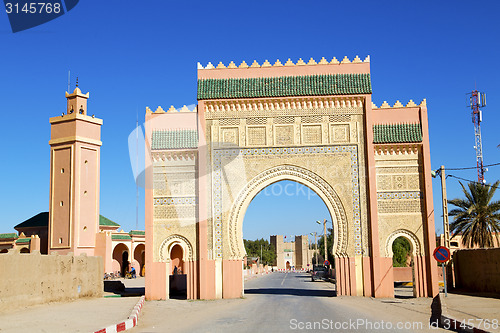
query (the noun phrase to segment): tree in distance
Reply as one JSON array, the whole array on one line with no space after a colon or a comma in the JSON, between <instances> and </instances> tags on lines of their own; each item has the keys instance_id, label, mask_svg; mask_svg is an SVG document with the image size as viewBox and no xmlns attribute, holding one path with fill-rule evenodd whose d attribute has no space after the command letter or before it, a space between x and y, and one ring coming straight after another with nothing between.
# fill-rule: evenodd
<instances>
[{"instance_id":1,"label":"tree in distance","mask_svg":"<svg viewBox=\"0 0 500 333\"><path fill-rule=\"evenodd\" d=\"M262 247L262 257L260 263L267 265L274 265L276 258L276 254L269 241L265 240L263 238L256 240L252 241L243 239L246 252L248 257L261 257L261 245Z\"/></svg>"},{"instance_id":2,"label":"tree in distance","mask_svg":"<svg viewBox=\"0 0 500 333\"><path fill-rule=\"evenodd\" d=\"M410 243L406 238L402 237L398 237L393 243L392 247L393 253L393 267L409 267L409 259L411 252L411 247Z\"/></svg>"},{"instance_id":3,"label":"tree in distance","mask_svg":"<svg viewBox=\"0 0 500 333\"><path fill-rule=\"evenodd\" d=\"M496 181L493 185L489 184L483 185L476 182L470 182L467 189L460 181L465 199L459 198L448 200L448 203L456 207L449 212L449 216L453 216L454 220L450 225L450 229L453 235L452 238L459 234L462 235L462 244L469 248L476 246L481 248L494 247L493 236L495 236L498 244L498 237L500 230L500 201L491 202L500 181Z\"/></svg>"}]
</instances>

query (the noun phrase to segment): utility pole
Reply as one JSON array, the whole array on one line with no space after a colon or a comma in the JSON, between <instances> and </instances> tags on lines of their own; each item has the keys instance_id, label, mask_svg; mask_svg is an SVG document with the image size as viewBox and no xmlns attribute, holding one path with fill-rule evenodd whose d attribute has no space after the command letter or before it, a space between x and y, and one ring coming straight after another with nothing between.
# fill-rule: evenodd
<instances>
[{"instance_id":1,"label":"utility pole","mask_svg":"<svg viewBox=\"0 0 500 333\"><path fill-rule=\"evenodd\" d=\"M327 220L325 218L323 223L324 229L324 239L325 255L325 261L328 260L327 253L327 239L326 224Z\"/></svg>"},{"instance_id":2,"label":"utility pole","mask_svg":"<svg viewBox=\"0 0 500 333\"><path fill-rule=\"evenodd\" d=\"M327 241L326 228L326 224L327 220L325 218L323 222L324 232L324 242L325 252L324 260L326 261L328 257L327 256ZM317 221L315 222L321 225L321 222L319 221Z\"/></svg>"},{"instance_id":3,"label":"utility pole","mask_svg":"<svg viewBox=\"0 0 500 333\"><path fill-rule=\"evenodd\" d=\"M432 171L431 173L434 178L438 173L441 177L442 197L443 221L443 229L444 245L449 251L450 247L450 233L449 228L448 209L447 198L445 168L443 164L436 172ZM442 263L443 277L445 296L447 296L447 277L449 262L445 263Z\"/></svg>"},{"instance_id":4,"label":"utility pole","mask_svg":"<svg viewBox=\"0 0 500 333\"><path fill-rule=\"evenodd\" d=\"M444 246L448 248L449 250L450 246L450 235L449 228L448 209L447 198L446 185L445 168L443 164L440 168L439 172L441 179L442 195L443 217L443 224L444 242Z\"/></svg>"},{"instance_id":5,"label":"utility pole","mask_svg":"<svg viewBox=\"0 0 500 333\"><path fill-rule=\"evenodd\" d=\"M262 243L261 245L261 257L260 255L261 262L262 264Z\"/></svg>"}]
</instances>

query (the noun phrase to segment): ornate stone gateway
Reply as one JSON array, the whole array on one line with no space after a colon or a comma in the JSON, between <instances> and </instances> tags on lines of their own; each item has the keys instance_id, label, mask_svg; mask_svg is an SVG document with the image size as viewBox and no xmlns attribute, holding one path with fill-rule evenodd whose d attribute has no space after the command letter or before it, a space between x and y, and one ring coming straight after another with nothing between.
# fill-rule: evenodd
<instances>
[{"instance_id":1,"label":"ornate stone gateway","mask_svg":"<svg viewBox=\"0 0 500 333\"><path fill-rule=\"evenodd\" d=\"M146 296L150 299L165 299L169 297L169 275L173 274L171 249L178 244L182 249L181 272L186 275L188 299L236 298L243 294L242 260L245 255L242 236L242 224L246 210L254 196L268 185L283 180L292 180L307 186L319 195L329 210L334 231L334 252L338 295L393 297L392 242L399 236L406 237L412 245L415 296L421 297L435 296L438 292L437 268L431 259L431 250L435 244L426 101L416 105L411 101L405 106L398 102L392 107L385 102L378 108L372 103L369 58L361 61L357 56L351 63L350 59L315 62L312 58L307 64L300 60L294 65L289 59L283 66L280 62L236 66L232 61L227 67L221 63L215 68L212 64L198 69L198 106L194 109L146 110Z\"/></svg>"}]
</instances>

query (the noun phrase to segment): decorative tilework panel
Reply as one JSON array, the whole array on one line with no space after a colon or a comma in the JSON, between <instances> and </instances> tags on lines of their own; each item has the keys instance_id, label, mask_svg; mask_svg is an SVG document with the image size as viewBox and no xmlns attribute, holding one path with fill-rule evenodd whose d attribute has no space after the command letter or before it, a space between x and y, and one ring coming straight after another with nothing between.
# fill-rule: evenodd
<instances>
[{"instance_id":1,"label":"decorative tilework panel","mask_svg":"<svg viewBox=\"0 0 500 333\"><path fill-rule=\"evenodd\" d=\"M154 220L161 219L196 219L196 205L154 205Z\"/></svg>"},{"instance_id":2,"label":"decorative tilework panel","mask_svg":"<svg viewBox=\"0 0 500 333\"><path fill-rule=\"evenodd\" d=\"M264 127L248 127L248 136L247 134L248 145L266 145L266 127L262 126Z\"/></svg>"},{"instance_id":3,"label":"decorative tilework panel","mask_svg":"<svg viewBox=\"0 0 500 333\"><path fill-rule=\"evenodd\" d=\"M275 141L276 145L292 145L293 143L293 125L286 125L284 126L275 126L275 136L276 134Z\"/></svg>"},{"instance_id":4,"label":"decorative tilework panel","mask_svg":"<svg viewBox=\"0 0 500 333\"><path fill-rule=\"evenodd\" d=\"M309 116L301 117L301 122L304 123L321 123L322 121L322 116L316 115L318 116Z\"/></svg>"},{"instance_id":5,"label":"decorative tilework panel","mask_svg":"<svg viewBox=\"0 0 500 333\"><path fill-rule=\"evenodd\" d=\"M423 198L423 193L419 191L405 191L403 192L378 192L377 195L377 199L383 199L381 200L392 199L418 199Z\"/></svg>"},{"instance_id":6,"label":"decorative tilework panel","mask_svg":"<svg viewBox=\"0 0 500 333\"><path fill-rule=\"evenodd\" d=\"M377 200L378 206L378 213L381 214L407 213L421 213L422 207L421 199L414 199L400 200L402 199L396 200L386 200L380 199Z\"/></svg>"},{"instance_id":7,"label":"decorative tilework panel","mask_svg":"<svg viewBox=\"0 0 500 333\"><path fill-rule=\"evenodd\" d=\"M286 117L278 117L274 119L274 123L277 124L293 124L295 120L293 116L287 116L289 117L284 116Z\"/></svg>"},{"instance_id":8,"label":"decorative tilework panel","mask_svg":"<svg viewBox=\"0 0 500 333\"><path fill-rule=\"evenodd\" d=\"M222 172L223 168L222 163L222 156L256 156L285 155L330 154L350 152L351 170L352 196L353 202L353 223L354 247L356 255L362 255L361 228L360 194L359 181L359 171L357 146L353 145L345 145L343 146L300 147L267 148L251 149L252 148L240 149L236 148L232 149L222 149L213 151L214 162L213 183L213 200L214 208L213 215L215 226L215 258L222 258L223 255L222 248Z\"/></svg>"},{"instance_id":9,"label":"decorative tilework panel","mask_svg":"<svg viewBox=\"0 0 500 333\"><path fill-rule=\"evenodd\" d=\"M322 142L321 125L305 125L302 127L303 135L303 143L306 144L321 144Z\"/></svg>"},{"instance_id":10,"label":"decorative tilework panel","mask_svg":"<svg viewBox=\"0 0 500 333\"><path fill-rule=\"evenodd\" d=\"M231 144L238 145L238 129L237 127L233 127L231 128L221 128L221 134L222 142L227 144Z\"/></svg>"},{"instance_id":11,"label":"decorative tilework panel","mask_svg":"<svg viewBox=\"0 0 500 333\"><path fill-rule=\"evenodd\" d=\"M222 126L235 126L240 124L240 119L238 118L224 118L219 120L219 124Z\"/></svg>"},{"instance_id":12,"label":"decorative tilework panel","mask_svg":"<svg viewBox=\"0 0 500 333\"><path fill-rule=\"evenodd\" d=\"M252 117L247 119L246 122L249 125L259 125L266 124L267 120L267 118L263 117Z\"/></svg>"},{"instance_id":13,"label":"decorative tilework panel","mask_svg":"<svg viewBox=\"0 0 500 333\"><path fill-rule=\"evenodd\" d=\"M350 139L349 136L350 133L349 124L339 124L337 125L331 125L331 131L330 135L332 144L333 143L342 143L349 142Z\"/></svg>"},{"instance_id":14,"label":"decorative tilework panel","mask_svg":"<svg viewBox=\"0 0 500 333\"><path fill-rule=\"evenodd\" d=\"M351 116L347 114L346 115L340 114L342 115L330 115L329 118L329 122L350 122L351 120Z\"/></svg>"},{"instance_id":15,"label":"decorative tilework panel","mask_svg":"<svg viewBox=\"0 0 500 333\"><path fill-rule=\"evenodd\" d=\"M180 205L184 204L193 205L197 203L196 197L155 197L154 200L154 205Z\"/></svg>"}]
</instances>

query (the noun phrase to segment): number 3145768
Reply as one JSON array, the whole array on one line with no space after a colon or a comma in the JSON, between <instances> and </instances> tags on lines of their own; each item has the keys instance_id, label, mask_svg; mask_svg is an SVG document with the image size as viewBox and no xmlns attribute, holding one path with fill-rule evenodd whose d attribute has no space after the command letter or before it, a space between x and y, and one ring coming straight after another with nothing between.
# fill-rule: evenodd
<instances>
[{"instance_id":1,"label":"number 3145768","mask_svg":"<svg viewBox=\"0 0 500 333\"><path fill-rule=\"evenodd\" d=\"M39 3L25 3L22 7L17 3L6 3L6 13L9 14L13 13L16 14L20 13L33 14L39 14L44 13L48 14L55 13L57 14L61 12L61 3L45 3L41 2Z\"/></svg>"}]
</instances>

